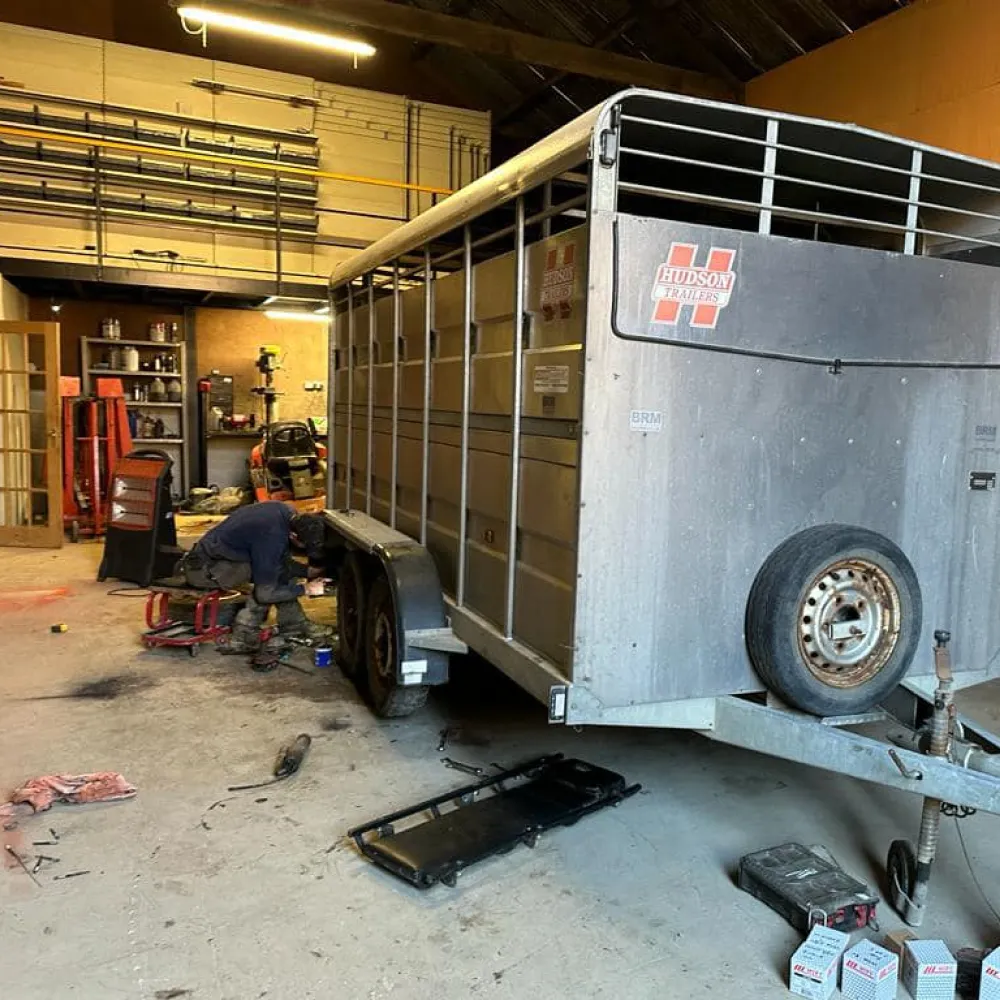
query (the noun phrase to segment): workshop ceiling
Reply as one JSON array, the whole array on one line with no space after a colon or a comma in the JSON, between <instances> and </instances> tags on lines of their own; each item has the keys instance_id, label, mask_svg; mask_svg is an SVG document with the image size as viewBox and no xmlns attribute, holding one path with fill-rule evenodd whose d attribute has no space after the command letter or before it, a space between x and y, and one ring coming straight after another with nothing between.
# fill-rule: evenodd
<instances>
[{"instance_id":1,"label":"workshop ceiling","mask_svg":"<svg viewBox=\"0 0 1000 1000\"><path fill-rule=\"evenodd\" d=\"M715 97L739 93L743 82L905 7L910 0L399 0L254 0L259 6L322 22L329 18L331 29L348 24L378 47L378 56L353 68L347 60L213 31L206 50L199 39L184 33L168 0L89 0L84 5L57 0L5 0L0 12L1 20L306 75L322 80L492 111L496 132L513 146L536 139L630 82L660 81L663 88Z\"/></svg>"}]
</instances>

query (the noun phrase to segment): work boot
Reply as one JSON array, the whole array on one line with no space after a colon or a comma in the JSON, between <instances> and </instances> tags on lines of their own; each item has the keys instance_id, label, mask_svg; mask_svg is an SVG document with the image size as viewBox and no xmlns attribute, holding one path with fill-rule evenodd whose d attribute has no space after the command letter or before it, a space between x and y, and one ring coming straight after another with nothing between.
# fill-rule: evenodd
<instances>
[{"instance_id":1,"label":"work boot","mask_svg":"<svg viewBox=\"0 0 1000 1000\"><path fill-rule=\"evenodd\" d=\"M277 605L277 622L280 635L287 639L305 640L313 644L318 645L329 642L332 635L332 629L314 622L308 619L297 601L291 601Z\"/></svg>"},{"instance_id":2,"label":"work boot","mask_svg":"<svg viewBox=\"0 0 1000 1000\"><path fill-rule=\"evenodd\" d=\"M231 631L229 641L226 645L225 652L235 654L254 654L261 648L261 638L260 634L267 615L267 606L258 604L252 596L248 596L245 606L237 613Z\"/></svg>"}]
</instances>

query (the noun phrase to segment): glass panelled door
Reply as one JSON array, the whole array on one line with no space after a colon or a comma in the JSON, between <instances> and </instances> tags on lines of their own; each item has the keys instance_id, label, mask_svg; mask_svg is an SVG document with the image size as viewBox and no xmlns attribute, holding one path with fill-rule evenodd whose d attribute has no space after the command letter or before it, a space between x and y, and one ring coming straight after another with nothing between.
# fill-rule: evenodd
<instances>
[{"instance_id":1,"label":"glass panelled door","mask_svg":"<svg viewBox=\"0 0 1000 1000\"><path fill-rule=\"evenodd\" d=\"M0 545L55 547L62 545L61 439L59 383L59 325L51 323L0 322Z\"/></svg>"}]
</instances>

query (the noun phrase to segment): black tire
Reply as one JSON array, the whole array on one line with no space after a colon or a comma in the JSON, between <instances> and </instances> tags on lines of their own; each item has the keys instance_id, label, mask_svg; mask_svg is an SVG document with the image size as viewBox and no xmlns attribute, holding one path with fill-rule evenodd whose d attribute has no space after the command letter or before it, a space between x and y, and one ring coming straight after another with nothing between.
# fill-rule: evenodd
<instances>
[{"instance_id":1,"label":"black tire","mask_svg":"<svg viewBox=\"0 0 1000 1000\"><path fill-rule=\"evenodd\" d=\"M363 688L366 681L365 644L367 575L365 571L364 557L359 553L351 551L343 561L337 580L338 663L344 675Z\"/></svg>"},{"instance_id":2,"label":"black tire","mask_svg":"<svg viewBox=\"0 0 1000 1000\"><path fill-rule=\"evenodd\" d=\"M368 595L366 623L367 698L376 714L384 718L397 718L406 716L423 707L427 700L429 689L426 685L399 685L397 681L399 664L399 633L393 596L388 580L383 573L374 580Z\"/></svg>"},{"instance_id":3,"label":"black tire","mask_svg":"<svg viewBox=\"0 0 1000 1000\"><path fill-rule=\"evenodd\" d=\"M917 865L916 851L911 842L901 839L892 842L888 851L886 869L889 902L902 917L909 909L907 900L912 898L916 881Z\"/></svg>"},{"instance_id":4,"label":"black tire","mask_svg":"<svg viewBox=\"0 0 1000 1000\"><path fill-rule=\"evenodd\" d=\"M76 544L80 542L81 532L80 525L78 520L75 519L71 521L69 533L69 538L72 544Z\"/></svg>"},{"instance_id":5,"label":"black tire","mask_svg":"<svg viewBox=\"0 0 1000 1000\"><path fill-rule=\"evenodd\" d=\"M751 588L746 615L746 642L751 661L767 688L793 707L822 717L864 712L884 699L896 687L910 666L920 638L922 619L922 598L914 569L902 551L883 535L859 527L830 524L807 529L786 540L766 559Z\"/></svg>"}]
</instances>

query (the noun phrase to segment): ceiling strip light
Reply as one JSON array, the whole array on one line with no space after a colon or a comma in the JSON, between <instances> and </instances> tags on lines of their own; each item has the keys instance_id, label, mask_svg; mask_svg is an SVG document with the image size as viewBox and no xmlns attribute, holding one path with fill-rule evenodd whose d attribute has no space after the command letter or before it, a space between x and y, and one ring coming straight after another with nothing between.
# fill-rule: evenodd
<instances>
[{"instance_id":1,"label":"ceiling strip light","mask_svg":"<svg viewBox=\"0 0 1000 1000\"><path fill-rule=\"evenodd\" d=\"M313 312L282 310L265 310L265 316L269 319L279 321L308 321L325 324L329 324L329 316Z\"/></svg>"},{"instance_id":2,"label":"ceiling strip light","mask_svg":"<svg viewBox=\"0 0 1000 1000\"><path fill-rule=\"evenodd\" d=\"M299 44L357 57L370 57L377 51L372 45L358 40L299 28L290 25L261 20L202 7L185 5L177 8L179 16L185 21L201 26L212 26L266 38Z\"/></svg>"}]
</instances>

